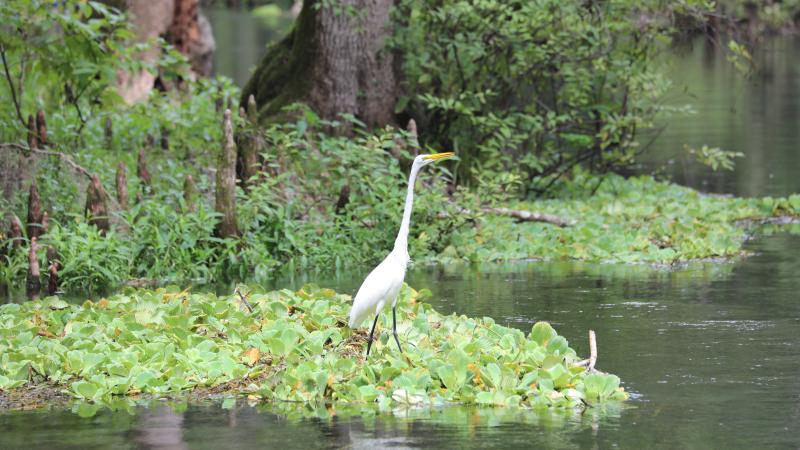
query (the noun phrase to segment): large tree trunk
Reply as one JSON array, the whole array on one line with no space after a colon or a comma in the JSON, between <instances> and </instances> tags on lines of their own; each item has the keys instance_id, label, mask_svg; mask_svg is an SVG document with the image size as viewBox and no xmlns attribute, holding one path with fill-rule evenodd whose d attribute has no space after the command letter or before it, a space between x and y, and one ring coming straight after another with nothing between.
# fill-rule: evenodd
<instances>
[{"instance_id":1,"label":"large tree trunk","mask_svg":"<svg viewBox=\"0 0 800 450\"><path fill-rule=\"evenodd\" d=\"M397 87L393 53L385 48L385 39L391 35L390 12L394 0L339 0L335 2L325 2L318 0L306 0L292 32L279 43L271 47L243 91L241 103L244 107L248 97L253 94L259 107L259 117L261 121L267 120L279 113L284 106L299 101L305 102L324 118L332 119L343 113L353 114L370 126L380 126L394 122L393 111L397 96Z\"/></svg>"},{"instance_id":2,"label":"large tree trunk","mask_svg":"<svg viewBox=\"0 0 800 450\"><path fill-rule=\"evenodd\" d=\"M209 21L200 13L199 0L103 0L107 3L127 12L131 17L132 26L138 42L146 42L151 39L161 37L187 56L196 75L208 77L211 73L211 57L216 47ZM122 97L130 104L144 99L156 84L158 76L142 69L139 73L121 73L119 87ZM161 49L154 47L138 55L143 61L156 62L160 57Z\"/></svg>"}]
</instances>

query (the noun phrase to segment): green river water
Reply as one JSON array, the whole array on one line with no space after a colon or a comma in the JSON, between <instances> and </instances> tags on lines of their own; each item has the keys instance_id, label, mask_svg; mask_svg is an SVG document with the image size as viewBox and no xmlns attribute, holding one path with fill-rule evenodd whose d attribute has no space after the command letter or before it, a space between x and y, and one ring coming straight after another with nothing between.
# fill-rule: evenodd
<instances>
[{"instance_id":1,"label":"green river water","mask_svg":"<svg viewBox=\"0 0 800 450\"><path fill-rule=\"evenodd\" d=\"M414 267L406 278L411 286L433 290L432 304L442 312L493 317L497 322L528 330L536 320L549 320L580 354L588 354L587 329L597 331L600 369L619 375L633 399L623 405L583 411L549 413L485 408L401 409L379 412L370 409L315 412L291 405L222 405L221 401L184 404L155 403L131 413L102 410L88 419L67 410L55 409L0 413L0 449L23 448L190 448L203 449L276 448L280 449L418 447L486 448L800 448L800 235L781 232L758 235L746 245L756 256L728 263L698 263L670 269L643 266L558 262L524 262L478 266ZM721 55L701 44L678 55L671 68L682 87L669 100L694 103L699 113L693 117L664 119L668 127L654 145L654 154L643 168L671 172L678 181L705 190L743 195L782 195L800 191L800 157L796 143L800 133L800 63L800 44L790 37L768 42L761 71L750 80L739 79ZM682 161L678 153L683 144L704 144L747 153L735 172L711 175ZM246 15L238 19L219 14L211 17L220 44L237 47L237 38L269 40ZM263 47L254 46L234 61L217 68L240 81ZM352 294L363 278L366 270L312 281ZM298 287L308 280L301 277L275 282L281 287Z\"/></svg>"}]
</instances>

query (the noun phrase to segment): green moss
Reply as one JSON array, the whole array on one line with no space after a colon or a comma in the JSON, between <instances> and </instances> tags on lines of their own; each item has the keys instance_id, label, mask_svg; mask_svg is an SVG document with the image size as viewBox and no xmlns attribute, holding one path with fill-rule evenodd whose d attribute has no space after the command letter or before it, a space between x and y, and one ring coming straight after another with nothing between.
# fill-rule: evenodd
<instances>
[{"instance_id":1,"label":"green moss","mask_svg":"<svg viewBox=\"0 0 800 450\"><path fill-rule=\"evenodd\" d=\"M281 41L270 47L254 73L242 91L240 105L246 108L248 96L253 95L259 108L259 119L261 123L280 122L284 119L283 108L294 103L306 101L311 90L317 56L318 47L317 43L314 1L304 6L291 32Z\"/></svg>"},{"instance_id":2,"label":"green moss","mask_svg":"<svg viewBox=\"0 0 800 450\"><path fill-rule=\"evenodd\" d=\"M364 331L354 332L345 325L351 297L309 286L294 293L286 290L250 295L253 313L243 311L237 297L156 290L129 291L95 302L72 306L55 297L22 304L8 304L0 307L0 390L27 389L47 382L65 388L73 398L101 403L141 393L168 397L200 392L243 394L269 402L293 401L312 405L335 404L425 405L466 404L543 408L578 408L627 397L614 375L588 374L565 339L544 322L536 323L529 334L496 324L492 319L442 315L419 301L426 294L404 287L400 298L398 331L407 346L406 354L399 353L386 333L380 333L368 360L363 359L366 345ZM385 317L380 329L390 329Z\"/></svg>"}]
</instances>

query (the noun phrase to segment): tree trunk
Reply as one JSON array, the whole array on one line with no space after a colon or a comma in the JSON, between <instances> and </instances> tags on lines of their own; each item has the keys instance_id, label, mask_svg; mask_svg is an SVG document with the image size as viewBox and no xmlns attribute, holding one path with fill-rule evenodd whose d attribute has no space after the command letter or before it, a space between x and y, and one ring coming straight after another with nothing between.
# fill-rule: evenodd
<instances>
[{"instance_id":1,"label":"tree trunk","mask_svg":"<svg viewBox=\"0 0 800 450\"><path fill-rule=\"evenodd\" d=\"M324 118L333 119L344 113L352 114L370 126L381 126L395 122L393 113L398 91L394 69L394 54L384 48L386 40L392 33L389 18L393 0L342 0L331 3L315 0L306 0L292 32L279 43L270 48L244 89L240 106L245 106L249 96L254 95L259 108L259 119L263 122L276 116L284 106L298 101L305 102Z\"/></svg>"},{"instance_id":2,"label":"tree trunk","mask_svg":"<svg viewBox=\"0 0 800 450\"><path fill-rule=\"evenodd\" d=\"M201 76L209 76L211 72L211 58L215 49L215 43L210 24L200 11L199 0L104 0L104 2L127 12L131 17L132 27L137 41L143 43L162 36L172 45L188 57L194 73ZM119 73L119 87L121 95L126 102L133 103L143 100L156 84L157 76L145 70L135 73ZM156 62L161 54L161 48L155 47L143 52L138 57L147 62Z\"/></svg>"}]
</instances>

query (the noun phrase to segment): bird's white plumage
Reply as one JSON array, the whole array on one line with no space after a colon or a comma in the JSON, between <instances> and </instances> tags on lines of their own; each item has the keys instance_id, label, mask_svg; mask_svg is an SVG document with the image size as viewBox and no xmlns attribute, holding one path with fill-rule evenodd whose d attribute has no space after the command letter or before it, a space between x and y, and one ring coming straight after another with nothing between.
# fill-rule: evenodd
<instances>
[{"instance_id":1,"label":"bird's white plumage","mask_svg":"<svg viewBox=\"0 0 800 450\"><path fill-rule=\"evenodd\" d=\"M374 269L370 273L364 281L355 296L349 319L349 326L353 328L357 327L366 319L372 316L376 316L390 303L394 306L403 283L406 270L409 260L407 241L408 237L416 176L421 168L433 162L453 155L451 152L432 155L419 155L414 159L409 176L406 199L400 228L392 252ZM370 332L370 345L372 339Z\"/></svg>"},{"instance_id":2,"label":"bird's white plumage","mask_svg":"<svg viewBox=\"0 0 800 450\"><path fill-rule=\"evenodd\" d=\"M407 252L403 253L395 249L376 267L372 270L360 287L355 297L349 320L349 327L354 328L360 325L364 320L375 316L386 306L390 303L394 306L398 294L403 283L407 265L409 260Z\"/></svg>"}]
</instances>

